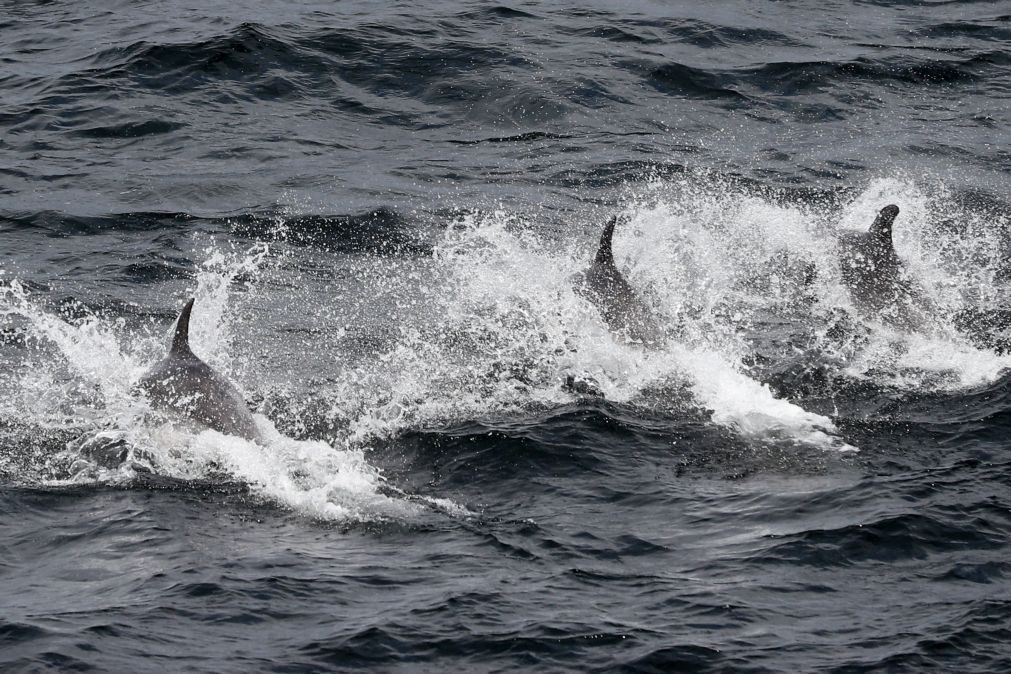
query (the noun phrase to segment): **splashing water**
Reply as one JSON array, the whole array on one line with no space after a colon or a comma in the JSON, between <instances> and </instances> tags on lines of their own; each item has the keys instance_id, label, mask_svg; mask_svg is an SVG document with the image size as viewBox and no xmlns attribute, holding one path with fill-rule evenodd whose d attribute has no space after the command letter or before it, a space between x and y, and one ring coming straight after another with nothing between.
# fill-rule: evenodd
<instances>
[{"instance_id":1,"label":"splashing water","mask_svg":"<svg viewBox=\"0 0 1011 674\"><path fill-rule=\"evenodd\" d=\"M103 446L126 442L128 460L107 468L78 442L61 457L73 480L128 480L139 469L181 479L199 479L222 473L250 485L254 492L310 516L337 519L409 517L420 501L398 493L364 458L372 442L410 430L469 420L522 414L574 401L579 395L562 384L572 376L591 383L609 401L676 413L685 405L665 382L674 382L715 423L760 442L799 443L837 450L851 450L829 417L803 409L803 401L777 397L749 363L758 352L771 361L797 357L834 366L841 376L912 389L965 387L992 380L1011 364L1011 357L975 347L953 326L949 316L970 301L988 306L1005 295L998 280L1002 254L993 214L955 210L950 197L901 178L881 179L852 196L799 203L783 195L689 175L678 181L657 181L629 189L613 248L619 266L670 332L666 344L653 350L627 343L607 330L595 306L573 290L573 277L589 264L604 216L576 218L587 234L580 241L551 239L532 218L502 210L475 212L454 219L430 258L394 259L366 255L310 260L311 251L287 250L280 255L261 246L242 254L207 248L197 278L193 334L198 353L223 372L261 391L289 397L301 429L326 420L329 431L302 441L284 437L265 416L256 415L270 447L163 423L132 392L133 383L164 350L164 336L132 333L123 319L104 320L92 314L66 321L45 310L15 281L0 289L0 312L23 321L39 349L6 387L15 393L2 413L60 426L76 424L90 429ZM939 311L923 332L902 332L856 310L842 281L834 249L840 229L864 229L884 202L897 202L903 211L896 232L897 250ZM291 339L290 332L260 331L257 346L273 360L290 351L315 376L302 378L281 368L282 381L267 381L237 346L233 286L243 278L287 284L283 320L313 322L299 348L270 339Z\"/></svg>"},{"instance_id":2,"label":"splashing water","mask_svg":"<svg viewBox=\"0 0 1011 674\"><path fill-rule=\"evenodd\" d=\"M850 198L797 203L779 194L689 177L680 182L656 182L629 196L614 246L619 265L672 331L667 346L650 352L610 335L595 308L573 291L571 278L588 264L605 216L582 219L593 223L584 246L561 244L537 233L536 223L502 209L468 215L454 222L437 247L430 272L437 280L423 299L433 310L423 319L401 327L401 338L378 358L360 360L337 382L337 399L367 402L367 410L351 414L351 433L357 438L392 435L406 428L480 416L507 414L573 400L560 384L569 373L591 379L609 401L639 403L652 410L665 401L641 399L659 382L687 375L696 403L710 410L714 421L750 437L786 438L820 446L849 450L830 419L775 396L768 387L752 378L746 363L758 344L776 358L795 358L800 352L812 362L831 362L846 376L909 389L967 387L995 379L1011 362L1010 357L973 346L951 323L949 315L991 282L1000 248L984 215L960 212L961 228L944 228L951 216L950 199L901 178L880 179ZM940 310L923 333L897 331L854 307L838 270L836 236L845 227L865 231L880 205L895 200L904 211L896 236L899 253ZM951 263L967 257L984 262L970 267Z\"/></svg>"},{"instance_id":3,"label":"splashing water","mask_svg":"<svg viewBox=\"0 0 1011 674\"><path fill-rule=\"evenodd\" d=\"M788 322L806 337L790 345L808 350L812 357L841 361L848 375L911 389L941 385L952 388L968 387L994 380L1011 364L1011 358L973 345L951 319L970 304L987 310L999 307L1008 290L997 278L1004 255L1000 232L1009 224L1005 215L955 209L953 197L940 187L926 186L901 177L878 179L840 205L816 209L811 203L797 205L780 195L709 182L684 181L649 185L627 207L631 233L615 243L616 255L630 262L630 276L653 296L666 314L684 314L686 308L696 315L688 332L696 343L706 343L735 362L748 354L748 333L769 336L777 323ZM895 227L896 248L910 275L922 286L933 310L923 331L910 333L891 328L876 317L863 315L852 303L840 274L836 246L837 234L847 230L866 231L879 208L894 202L902 209ZM854 341L826 337L843 312L866 334L854 349Z\"/></svg>"},{"instance_id":4,"label":"splashing water","mask_svg":"<svg viewBox=\"0 0 1011 674\"><path fill-rule=\"evenodd\" d=\"M623 341L606 330L595 307L574 291L571 277L585 267L593 251L564 250L540 240L518 217L501 211L465 216L451 228L434 255L443 294L428 299L439 304L432 322L408 327L394 349L346 373L335 398L360 399L362 382L369 391L370 410L357 416L351 431L355 438L388 436L412 426L444 423L450 420L510 414L571 401L574 395L561 386L568 373L592 380L607 399L616 402L638 402L650 410L666 404L663 400L642 400L643 390L688 374L698 404L713 410L713 420L751 437L789 435L793 440L839 449L853 449L833 435L836 429L829 419L776 398L768 388L748 378L739 364L739 353L727 345L734 341L723 332L680 342L673 339L665 349L649 350ZM656 305L657 313L675 323L682 304ZM708 333L698 322L687 333ZM665 401L673 410L679 402Z\"/></svg>"},{"instance_id":5,"label":"splashing water","mask_svg":"<svg viewBox=\"0 0 1011 674\"><path fill-rule=\"evenodd\" d=\"M431 508L466 516L467 511L449 502L428 502L388 489L380 472L366 462L361 448L337 449L324 442L295 440L281 435L265 416L255 417L265 440L263 445L161 418L132 388L153 359L142 354L163 355L165 339L128 333L123 320L105 321L91 313L78 320L64 320L45 311L16 280L0 290L0 313L23 318L40 348L40 367L29 368L13 388L22 394L1 411L6 418L26 414L37 423L78 427L64 450L56 451L44 462L21 466L36 472L17 476L24 482L42 481L48 484L128 483L144 472L185 481L227 478L246 484L253 493L309 517L330 520L410 519ZM213 249L199 272L195 294L200 311L194 313L193 333L200 352L225 373L233 359L225 353L230 327L228 288L237 275L255 273L267 255L266 248L257 248L244 255L227 255ZM88 397L72 395L72 389L89 391ZM68 417L68 402L74 402L72 415ZM16 472L17 466L6 466L5 472Z\"/></svg>"}]
</instances>

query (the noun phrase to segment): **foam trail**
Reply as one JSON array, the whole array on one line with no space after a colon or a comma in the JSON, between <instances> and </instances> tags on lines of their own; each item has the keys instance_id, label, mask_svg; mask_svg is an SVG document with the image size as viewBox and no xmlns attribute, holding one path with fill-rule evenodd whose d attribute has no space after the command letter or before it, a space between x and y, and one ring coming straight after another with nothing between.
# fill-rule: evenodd
<instances>
[{"instance_id":1,"label":"foam trail","mask_svg":"<svg viewBox=\"0 0 1011 674\"><path fill-rule=\"evenodd\" d=\"M502 210L466 215L452 222L431 258L396 262L380 257L346 259L340 272L356 280L324 296L335 305L321 308L317 295L298 309L317 320L330 342L318 342L321 384L307 387L307 415L322 416L342 441L334 445L297 445L279 436L268 452L207 432L162 436L140 420L150 412L129 395L129 387L150 360L164 352L164 338L128 336L122 325L93 319L66 325L8 289L3 305L27 315L34 331L58 346L78 382L96 384L103 400L80 405L98 424L107 418L143 449L154 468L187 480L224 467L265 497L316 517L391 516L403 500L356 453L378 437L390 438L408 429L527 413L574 400L561 384L569 374L593 379L608 400L659 410L666 402L656 391L684 381L695 403L711 411L713 421L751 439L850 450L829 418L803 410L802 400L780 400L744 366L758 352L770 361L800 357L844 376L915 389L961 387L992 379L1011 364L1011 358L971 346L946 320L967 300L996 303L1006 296L995 286L1003 251L991 231L1003 222L960 210L948 198L900 177L876 182L851 198L802 203L768 191L744 189L712 178L687 176L684 180L635 187L624 211L629 217L615 235L614 250L618 266L671 333L666 347L650 351L624 342L607 331L595 306L573 291L572 276L587 267L608 212L575 217L565 224L582 229L584 236L563 238L525 217ZM865 228L883 200L899 202L904 217L896 232L900 252L942 312L924 333L902 333L858 313L841 281L833 245L840 228ZM247 278L255 283L268 257L265 247L245 253L209 251L199 273L194 331L202 355L227 374L252 365L233 346L233 283ZM51 390L53 418L71 395L53 384L64 376L51 367L27 374L21 392ZM325 323L348 315L372 320L376 333L362 332L359 352L339 353L345 333ZM188 460L173 460L182 445Z\"/></svg>"},{"instance_id":2,"label":"foam trail","mask_svg":"<svg viewBox=\"0 0 1011 674\"><path fill-rule=\"evenodd\" d=\"M368 464L361 450L339 450L321 441L298 441L283 436L262 416L257 420L265 439L265 446L206 429L190 439L190 450L194 455L219 465L236 478L249 485L254 492L305 516L332 521L373 521L385 519L405 520L417 518L425 510L416 504L380 493L385 485L380 472Z\"/></svg>"},{"instance_id":3,"label":"foam trail","mask_svg":"<svg viewBox=\"0 0 1011 674\"><path fill-rule=\"evenodd\" d=\"M868 215L885 203L897 203L901 209L894 230L896 250L910 274L922 288L934 309L927 331L904 333L866 318L871 339L864 349L848 362L846 370L849 375L911 390L924 389L956 390L996 381L1011 365L1011 356L975 346L953 325L952 318L967 306L1001 309L1006 305L1007 284L998 280L1005 255L1000 233L1010 225L1006 215L975 212L955 207L956 199L941 185L925 185L901 176L875 180L843 207L838 228L866 231Z\"/></svg>"},{"instance_id":4,"label":"foam trail","mask_svg":"<svg viewBox=\"0 0 1011 674\"><path fill-rule=\"evenodd\" d=\"M727 362L717 353L693 350L682 352L680 359L694 380L692 389L701 404L713 411L713 422L735 429L744 436L791 439L814 446L841 451L857 451L857 448L845 442L836 435L837 429L829 418L808 411L788 401L775 397L768 387L750 378Z\"/></svg>"},{"instance_id":5,"label":"foam trail","mask_svg":"<svg viewBox=\"0 0 1011 674\"><path fill-rule=\"evenodd\" d=\"M141 353L162 357L165 336L130 335L123 320L107 322L94 315L71 323L40 309L16 280L0 289L0 313L21 315L36 338L41 356L54 347L60 358L45 358L42 368L29 368L18 386L26 412L36 423L46 418L63 427L72 422L80 428L80 436L41 465L3 466L22 482L58 485L72 483L129 484L141 471L179 480L220 480L224 474L249 486L253 493L304 516L331 521L411 520L433 510L464 517L470 512L449 502L411 497L388 488L380 472L366 462L361 446L339 449L321 441L303 441L284 437L263 415L254 415L265 440L263 445L193 426L178 420L166 421L132 390L135 382L151 363ZM218 298L223 302L208 301L194 317L195 334L210 334L227 331L228 281L244 271L255 270L264 253L255 250L252 255L235 257L212 255L203 267L196 293L198 300ZM88 389L90 397L79 401L73 419L67 419L68 392L53 382L69 379L76 388ZM4 413L14 415L25 413L16 406L8 405ZM45 409L29 395L34 392L45 398Z\"/></svg>"},{"instance_id":6,"label":"foam trail","mask_svg":"<svg viewBox=\"0 0 1011 674\"><path fill-rule=\"evenodd\" d=\"M1007 283L998 281L1007 249L999 234L1010 226L1006 214L965 210L942 186L899 176L876 179L838 205L797 202L768 190L749 190L718 179L690 177L669 183L660 181L641 186L630 196L626 212L630 219L625 235L615 240L616 255L625 262L634 285L648 290L666 315L692 314L684 326L687 344L709 347L733 362L749 353L745 334L762 344L775 326L789 322L796 333L807 335L790 346L807 351L812 359L841 360L845 374L890 386L959 389L993 381L1011 366L1011 357L972 345L950 320L967 306L1003 310L1008 294ZM935 309L924 332L913 333L896 330L861 312L853 305L838 268L837 235L848 230L866 231L878 210L887 203L897 203L902 210L895 227L896 251ZM850 318L852 339L835 339L840 313ZM778 357L795 355L770 344Z\"/></svg>"},{"instance_id":7,"label":"foam trail","mask_svg":"<svg viewBox=\"0 0 1011 674\"><path fill-rule=\"evenodd\" d=\"M436 251L436 261L446 276L443 287L452 290L429 333L411 329L395 350L382 358L377 370L347 376L387 387L387 403L374 407L353 425L360 439L372 434L387 435L407 427L485 415L520 414L531 406L558 404L572 398L560 386L567 373L592 378L608 400L652 407L661 401L642 400L643 393L662 383L690 376L697 403L713 410L713 420L752 438L784 439L833 449L854 450L836 437L833 422L774 396L768 388L751 379L730 363L739 362L743 343L725 326L716 326L709 313L686 327L687 342L672 338L669 348L654 351L620 341L605 328L595 307L573 290L572 277L587 265L592 250L566 250L538 238L515 216L500 211L464 217ZM644 242L635 229L623 228L614 244L623 266L633 259L631 274L649 299L666 289L658 282L673 275L643 281L635 251L663 249L656 241ZM670 286L673 296L686 298L665 307L657 302L657 313L668 323L677 325L682 304L721 304L705 293L719 293L718 283L681 288ZM699 274L676 275L676 281L698 279ZM686 252L667 248L673 257Z\"/></svg>"}]
</instances>

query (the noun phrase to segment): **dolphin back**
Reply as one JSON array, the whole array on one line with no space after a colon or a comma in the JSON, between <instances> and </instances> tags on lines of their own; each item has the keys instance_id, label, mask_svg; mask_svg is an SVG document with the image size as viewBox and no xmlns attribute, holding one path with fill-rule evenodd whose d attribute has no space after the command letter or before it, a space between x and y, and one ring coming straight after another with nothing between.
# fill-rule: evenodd
<instances>
[{"instance_id":1,"label":"dolphin back","mask_svg":"<svg viewBox=\"0 0 1011 674\"><path fill-rule=\"evenodd\" d=\"M191 351L189 344L189 322L194 301L192 297L184 307L177 320L169 353L140 379L139 386L154 407L179 414L205 426L226 434L239 436L254 441L261 441L257 425L240 392L229 380L214 370Z\"/></svg>"}]
</instances>

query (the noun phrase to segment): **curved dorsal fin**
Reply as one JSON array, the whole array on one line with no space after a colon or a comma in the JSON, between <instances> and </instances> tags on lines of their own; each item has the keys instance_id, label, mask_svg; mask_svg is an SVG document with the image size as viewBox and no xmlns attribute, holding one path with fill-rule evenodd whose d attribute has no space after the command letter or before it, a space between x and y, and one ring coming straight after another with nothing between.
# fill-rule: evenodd
<instances>
[{"instance_id":1,"label":"curved dorsal fin","mask_svg":"<svg viewBox=\"0 0 1011 674\"><path fill-rule=\"evenodd\" d=\"M895 205L889 205L881 209L870 229L870 233L881 239L886 240L890 245L892 240L892 225L899 212L899 208Z\"/></svg>"},{"instance_id":2,"label":"curved dorsal fin","mask_svg":"<svg viewBox=\"0 0 1011 674\"><path fill-rule=\"evenodd\" d=\"M614 267L614 260L612 248L612 241L614 230L618 220L617 216L612 216L608 221L601 235L599 248L594 259L596 263Z\"/></svg>"},{"instance_id":3,"label":"curved dorsal fin","mask_svg":"<svg viewBox=\"0 0 1011 674\"><path fill-rule=\"evenodd\" d=\"M186 355L192 353L188 343L188 338L190 318L191 313L194 302L194 298L190 298L180 313L176 323L172 344L170 350L170 355Z\"/></svg>"}]
</instances>

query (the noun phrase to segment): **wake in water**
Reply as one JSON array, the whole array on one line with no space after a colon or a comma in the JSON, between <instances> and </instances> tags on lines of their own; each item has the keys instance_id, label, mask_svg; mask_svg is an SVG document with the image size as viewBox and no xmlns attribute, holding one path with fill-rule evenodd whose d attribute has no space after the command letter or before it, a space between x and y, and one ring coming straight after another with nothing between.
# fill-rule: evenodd
<instances>
[{"instance_id":1,"label":"wake in water","mask_svg":"<svg viewBox=\"0 0 1011 674\"><path fill-rule=\"evenodd\" d=\"M647 193L637 195L632 208L642 241L629 256L630 274L652 289L659 305L671 311L683 310L686 297L698 305L691 310L702 315L732 317L733 330L701 323L718 336L723 352L747 359L755 348L783 360L793 349L805 352L812 362L829 359L843 367L847 375L908 388L931 387L942 371L946 387L968 387L996 379L1011 361L990 349L977 347L952 319L970 306L983 313L997 309L1008 288L1002 276L1005 245L999 238L1007 217L953 207L954 198L936 186L923 187L911 181L882 178L855 195L833 199L820 208L793 203L781 193L749 190L726 184L725 189L686 180L678 184L656 184ZM865 231L882 205L891 201L900 203L902 215L894 227L897 251L912 277L918 280L934 310L921 330L898 329L854 305L840 273L837 239L845 231Z\"/></svg>"},{"instance_id":2,"label":"wake in water","mask_svg":"<svg viewBox=\"0 0 1011 674\"><path fill-rule=\"evenodd\" d=\"M174 425L150 409L133 385L164 348L163 325L129 325L125 318L106 319L80 308L71 320L47 310L16 280L3 286L0 307L30 344L6 370L6 419L28 419L39 428L59 429L53 442L66 448L2 468L20 482L128 482L142 471L182 480L227 479L245 483L263 497L312 517L360 520L413 517L426 508L466 513L450 501L422 501L399 492L365 459L372 446L407 432L481 419L506 419L577 402L587 393L639 410L644 418L705 418L752 443L798 445L845 451L857 449L841 436L824 399L819 412L806 408L804 389L793 384L815 370L829 370L832 377L897 388L949 390L990 382L1011 364L1011 357L975 347L950 318L969 303L982 308L1000 301L1000 246L985 215L952 211L945 194L928 198L915 183L881 179L857 195L802 203L708 175L639 185L624 195L623 224L613 239L616 263L667 331L667 339L644 348L607 329L595 304L573 286L573 279L594 255L585 245L546 238L528 218L502 210L472 213L453 220L429 256L394 258L364 254L314 260L312 250L280 243L238 255L209 248L198 276L192 344L211 365L239 380L260 409L256 419L264 443ZM894 228L898 252L939 310L922 331L901 331L854 308L840 274L835 241L841 229L863 229L879 205L889 199L900 203L904 219ZM258 322L239 316L256 304L285 308ZM592 216L574 222L593 235L605 219ZM241 277L248 287L240 304L231 290ZM272 299L267 287L284 288L281 302ZM68 442L66 428L79 429Z\"/></svg>"},{"instance_id":3,"label":"wake in water","mask_svg":"<svg viewBox=\"0 0 1011 674\"><path fill-rule=\"evenodd\" d=\"M255 415L262 441L257 442L182 423L152 410L135 385L152 361L152 353L164 352L165 336L128 330L123 319L107 321L87 311L77 320L65 320L40 307L16 280L0 290L3 314L23 321L29 342L37 344L36 360L26 363L17 376L2 383L10 394L3 415L12 445L24 436L13 432L17 418L30 418L35 436L49 433L54 443L42 447L45 457L15 451L7 454L12 465L0 466L18 482L60 485L96 483L127 484L146 473L183 482L234 481L247 485L253 493L307 516L329 520L367 521L387 518L412 519L431 506L447 512L465 512L449 502L412 498L387 485L379 471L368 464L361 449L337 449L324 441L294 440L279 433L267 417ZM197 277L197 308L192 325L202 356L228 372L235 361L226 347L232 340L233 315L227 310L229 287L239 275L254 273L266 259L267 249L255 249L246 255L228 256L213 250Z\"/></svg>"},{"instance_id":4,"label":"wake in water","mask_svg":"<svg viewBox=\"0 0 1011 674\"><path fill-rule=\"evenodd\" d=\"M781 381L775 368L788 361L803 371L829 368L835 377L866 380L889 387L957 389L995 380L1011 362L1007 357L973 345L950 321L951 312L980 297L965 294L989 283L1000 249L984 214L958 212L959 228L949 227L950 208L943 194L928 200L917 184L885 179L848 198L797 204L781 194L761 192L707 176L657 182L626 195L625 225L613 242L618 263L664 325L671 326L672 339L655 349L627 343L607 330L596 307L572 288L572 278L592 260L593 250L542 236L536 224L506 210L471 214L453 223L435 251L432 276L421 302L434 310L405 328L400 341L377 363L361 359L337 385L337 398L362 401L355 383L368 380L372 397L368 412L350 424L357 437L397 432L406 427L521 412L530 406L552 406L571 400L573 394L558 384L570 378L591 382L607 400L638 405L645 415L697 406L709 411L712 420L758 442L784 440L847 450L830 418L793 403L790 386L777 386L788 399L776 396L763 380ZM835 242L840 231L850 226L864 230L886 196L901 202L907 215L896 233L900 253L940 309L923 332L900 331L857 310L841 278ZM580 222L594 244L605 217L592 217ZM954 252L984 262L971 268L958 264Z\"/></svg>"}]
</instances>

